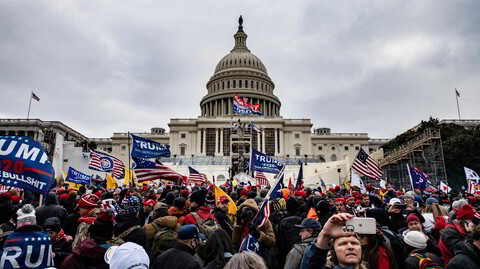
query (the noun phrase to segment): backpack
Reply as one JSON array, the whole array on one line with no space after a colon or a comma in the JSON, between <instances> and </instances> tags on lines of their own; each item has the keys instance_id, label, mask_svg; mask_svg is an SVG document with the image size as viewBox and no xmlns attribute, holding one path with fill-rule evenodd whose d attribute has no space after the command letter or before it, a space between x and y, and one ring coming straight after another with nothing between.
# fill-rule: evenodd
<instances>
[{"instance_id":1,"label":"backpack","mask_svg":"<svg viewBox=\"0 0 480 269\"><path fill-rule=\"evenodd\" d=\"M387 244L389 246L395 257L395 262L400 263L406 259L408 255L405 252L404 244L399 236L395 234L391 231L387 229L381 228L382 234L383 234Z\"/></svg>"},{"instance_id":2,"label":"backpack","mask_svg":"<svg viewBox=\"0 0 480 269\"><path fill-rule=\"evenodd\" d=\"M221 227L215 219L210 217L204 220L195 212L190 213L193 215L196 221L198 227L200 231L200 233L204 234L206 238L209 238L212 233L216 230L221 228Z\"/></svg>"},{"instance_id":3,"label":"backpack","mask_svg":"<svg viewBox=\"0 0 480 269\"><path fill-rule=\"evenodd\" d=\"M427 255L423 255L416 253L415 253L411 255L414 256L418 258L419 260L419 269L443 269L443 267L442 267L433 261L431 260L433 259L428 258L428 253L425 254Z\"/></svg>"},{"instance_id":4,"label":"backpack","mask_svg":"<svg viewBox=\"0 0 480 269\"><path fill-rule=\"evenodd\" d=\"M125 241L124 238L130 234L130 233L136 229L140 228L142 227L138 225L134 225L116 237L114 235L107 243L111 246L119 246L126 242Z\"/></svg>"},{"instance_id":5,"label":"backpack","mask_svg":"<svg viewBox=\"0 0 480 269\"><path fill-rule=\"evenodd\" d=\"M151 250L152 257L155 259L158 256L167 250L173 248L177 242L178 236L177 238L177 234L175 231L168 227L163 227L155 234L152 245ZM154 222L154 226L158 226L155 224Z\"/></svg>"}]
</instances>

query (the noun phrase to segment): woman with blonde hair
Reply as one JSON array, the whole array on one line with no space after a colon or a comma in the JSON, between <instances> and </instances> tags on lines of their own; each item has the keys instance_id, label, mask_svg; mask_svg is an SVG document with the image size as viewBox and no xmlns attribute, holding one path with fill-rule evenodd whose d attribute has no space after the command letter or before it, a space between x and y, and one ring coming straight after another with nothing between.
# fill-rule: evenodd
<instances>
[{"instance_id":1,"label":"woman with blonde hair","mask_svg":"<svg viewBox=\"0 0 480 269\"><path fill-rule=\"evenodd\" d=\"M267 267L262 257L261 257L255 253L250 251L246 251L244 252L238 253L232 256L230 260L223 269L236 269L240 268L245 269L267 269Z\"/></svg>"},{"instance_id":2,"label":"woman with blonde hair","mask_svg":"<svg viewBox=\"0 0 480 269\"><path fill-rule=\"evenodd\" d=\"M446 222L448 219L448 213L445 208L444 208L438 204L438 200L435 198L431 197L427 199L426 204L422 211L422 216L424 217L425 221L423 224L425 234L426 233L430 233L431 231L435 226L436 221L435 221L437 216L441 216L445 218Z\"/></svg>"}]
</instances>

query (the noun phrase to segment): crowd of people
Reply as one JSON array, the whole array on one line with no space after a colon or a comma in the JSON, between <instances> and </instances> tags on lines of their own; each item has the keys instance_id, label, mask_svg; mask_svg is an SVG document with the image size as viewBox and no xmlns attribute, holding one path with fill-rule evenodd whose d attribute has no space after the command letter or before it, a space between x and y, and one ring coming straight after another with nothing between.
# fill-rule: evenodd
<instances>
[{"instance_id":1,"label":"crowd of people","mask_svg":"<svg viewBox=\"0 0 480 269\"><path fill-rule=\"evenodd\" d=\"M107 190L101 186L81 187L77 190L60 187L54 189L40 201L39 196L29 192L13 189L0 193L0 241L1 257L0 268L40 268L40 260L49 257L46 266L63 269L98 268L152 269L241 268L262 269L351 268L390 269L411 268L480 268L480 215L477 211L478 204L475 196L453 192L449 194L424 192L416 190L403 193L392 188L381 190L368 185L365 193L338 188L293 190L283 189L281 197L268 202L268 209L259 213L270 189L243 183L234 186L229 179L221 188L224 195L215 194L212 185L181 187L156 183ZM345 222L352 218L374 218L376 232L365 234L353 232L345 228ZM47 248L28 248L28 255L21 255L18 244L29 239L25 234L34 234L47 243ZM261 223L253 222L258 214L268 215ZM229 213L229 206L232 202L236 204L236 214Z\"/></svg>"}]
</instances>

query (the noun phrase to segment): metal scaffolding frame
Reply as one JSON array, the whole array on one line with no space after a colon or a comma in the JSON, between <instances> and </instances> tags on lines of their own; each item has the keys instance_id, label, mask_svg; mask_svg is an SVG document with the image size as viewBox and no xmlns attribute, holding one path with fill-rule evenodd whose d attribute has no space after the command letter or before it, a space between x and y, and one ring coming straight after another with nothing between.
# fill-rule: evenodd
<instances>
[{"instance_id":1,"label":"metal scaffolding frame","mask_svg":"<svg viewBox=\"0 0 480 269\"><path fill-rule=\"evenodd\" d=\"M410 189L411 187L410 179L407 168L407 164L418 168L429 176L429 180L434 186L438 186L441 181L446 181L447 179L440 130L436 129L426 129L424 133L388 152L384 153L384 158L379 161L379 165L383 170L388 181L397 189L401 188Z\"/></svg>"}]
</instances>

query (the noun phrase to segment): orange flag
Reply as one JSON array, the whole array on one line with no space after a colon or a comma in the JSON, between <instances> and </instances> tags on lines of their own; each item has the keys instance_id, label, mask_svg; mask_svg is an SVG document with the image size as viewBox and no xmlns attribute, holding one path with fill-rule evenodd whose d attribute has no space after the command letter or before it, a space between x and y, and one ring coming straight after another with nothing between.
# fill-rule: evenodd
<instances>
[{"instance_id":1,"label":"orange flag","mask_svg":"<svg viewBox=\"0 0 480 269\"><path fill-rule=\"evenodd\" d=\"M315 210L314 208L310 208L309 212L308 213L307 218L312 218L317 219L317 215Z\"/></svg>"}]
</instances>

